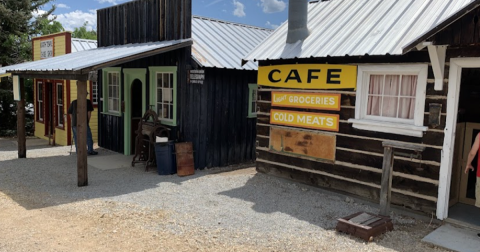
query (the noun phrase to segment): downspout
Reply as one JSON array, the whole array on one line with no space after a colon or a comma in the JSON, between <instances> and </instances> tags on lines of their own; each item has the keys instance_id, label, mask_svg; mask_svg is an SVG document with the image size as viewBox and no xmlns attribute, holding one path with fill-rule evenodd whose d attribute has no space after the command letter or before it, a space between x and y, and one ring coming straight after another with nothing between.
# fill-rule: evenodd
<instances>
[{"instance_id":1,"label":"downspout","mask_svg":"<svg viewBox=\"0 0 480 252\"><path fill-rule=\"evenodd\" d=\"M289 0L288 17L288 31L286 43L291 44L295 43L300 40L302 41L309 36L310 32L307 27L308 15L308 0Z\"/></svg>"}]
</instances>

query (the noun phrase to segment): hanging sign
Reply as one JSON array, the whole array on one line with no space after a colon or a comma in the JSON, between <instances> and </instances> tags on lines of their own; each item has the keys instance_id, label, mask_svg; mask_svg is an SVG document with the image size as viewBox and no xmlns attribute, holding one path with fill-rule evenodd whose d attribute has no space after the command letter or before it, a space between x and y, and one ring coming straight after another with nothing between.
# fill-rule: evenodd
<instances>
[{"instance_id":1,"label":"hanging sign","mask_svg":"<svg viewBox=\"0 0 480 252\"><path fill-rule=\"evenodd\" d=\"M202 69L198 69L200 70L189 70L188 73L188 80L187 82L191 84L203 84L205 77L205 71Z\"/></svg>"},{"instance_id":2,"label":"hanging sign","mask_svg":"<svg viewBox=\"0 0 480 252\"><path fill-rule=\"evenodd\" d=\"M21 92L20 84L19 80L19 76L14 76L16 75L12 76L13 80L13 90L14 100L16 101L20 101L22 99Z\"/></svg>"},{"instance_id":3,"label":"hanging sign","mask_svg":"<svg viewBox=\"0 0 480 252\"><path fill-rule=\"evenodd\" d=\"M47 40L42 40L40 43L40 51L41 53L40 58L43 59L50 58L54 56L53 49L53 39L49 39Z\"/></svg>"},{"instance_id":4,"label":"hanging sign","mask_svg":"<svg viewBox=\"0 0 480 252\"><path fill-rule=\"evenodd\" d=\"M284 125L289 126L293 126L303 128L307 128L323 130L339 132L339 115L329 114L316 113L293 111L271 109L270 113L270 124Z\"/></svg>"},{"instance_id":5,"label":"hanging sign","mask_svg":"<svg viewBox=\"0 0 480 252\"><path fill-rule=\"evenodd\" d=\"M258 84L264 86L268 86L285 88L308 89L356 89L357 66L347 65L315 64L296 64L294 65L286 65L264 66L258 68Z\"/></svg>"},{"instance_id":6,"label":"hanging sign","mask_svg":"<svg viewBox=\"0 0 480 252\"><path fill-rule=\"evenodd\" d=\"M272 91L272 106L290 107L301 108L310 108L322 110L333 110L340 111L340 104L341 94L332 94L310 93L284 92L278 92Z\"/></svg>"}]
</instances>

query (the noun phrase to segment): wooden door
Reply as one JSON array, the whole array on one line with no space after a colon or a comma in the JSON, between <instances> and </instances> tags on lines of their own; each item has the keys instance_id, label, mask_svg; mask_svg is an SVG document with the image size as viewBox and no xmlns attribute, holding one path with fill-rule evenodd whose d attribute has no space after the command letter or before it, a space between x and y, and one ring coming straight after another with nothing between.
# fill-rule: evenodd
<instances>
[{"instance_id":1,"label":"wooden door","mask_svg":"<svg viewBox=\"0 0 480 252\"><path fill-rule=\"evenodd\" d=\"M459 202L467 204L474 205L475 203L475 192L476 178L478 157L475 157L471 164L475 167L474 171L469 171L466 175L464 172L469 152L477 134L480 132L480 123L466 123L463 151L461 166L460 181L459 186L460 190L459 197Z\"/></svg>"},{"instance_id":2,"label":"wooden door","mask_svg":"<svg viewBox=\"0 0 480 252\"><path fill-rule=\"evenodd\" d=\"M131 89L131 145L130 154L133 154L135 151L135 140L136 136L135 132L138 128L138 124L140 121L143 115L142 114L142 106L143 108L142 99L142 90L143 86L141 81L137 79L135 79L132 84Z\"/></svg>"}]
</instances>

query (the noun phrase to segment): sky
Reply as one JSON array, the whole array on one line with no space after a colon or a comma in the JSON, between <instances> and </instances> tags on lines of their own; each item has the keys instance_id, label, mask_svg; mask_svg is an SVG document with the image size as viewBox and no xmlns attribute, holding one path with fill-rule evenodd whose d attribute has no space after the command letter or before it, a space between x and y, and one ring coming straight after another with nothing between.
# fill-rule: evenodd
<instances>
[{"instance_id":1,"label":"sky","mask_svg":"<svg viewBox=\"0 0 480 252\"><path fill-rule=\"evenodd\" d=\"M273 29L276 28L287 19L288 0L192 0L192 13L195 15L250 25ZM96 29L96 10L131 1L132 0L55 0L51 2L57 7L54 13L56 20L60 22L66 30L71 31L76 27L80 27L87 21L87 30ZM48 9L51 4L47 4L43 9Z\"/></svg>"}]
</instances>

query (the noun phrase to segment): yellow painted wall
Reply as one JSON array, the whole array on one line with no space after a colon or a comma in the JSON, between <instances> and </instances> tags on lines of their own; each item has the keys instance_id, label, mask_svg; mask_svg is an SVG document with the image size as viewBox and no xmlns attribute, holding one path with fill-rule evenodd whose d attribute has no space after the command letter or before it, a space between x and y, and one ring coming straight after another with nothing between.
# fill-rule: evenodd
<instances>
[{"instance_id":1,"label":"yellow painted wall","mask_svg":"<svg viewBox=\"0 0 480 252\"><path fill-rule=\"evenodd\" d=\"M67 139L68 138L67 131L67 122L65 117L65 122L64 129L59 128L55 127L55 144L64 146L68 144ZM45 127L44 123L41 123L36 121L35 123L35 130L34 135L39 138L48 140L48 137L45 136ZM65 80L64 81L63 103L64 109L63 113L67 113L68 106L67 102L67 98ZM34 103L35 113L35 120L36 120L38 111L36 109L37 98L36 97L36 91L37 87L36 83L36 79L34 79L34 84L35 82L34 89L35 99ZM54 83L58 83L58 81Z\"/></svg>"},{"instance_id":2,"label":"yellow painted wall","mask_svg":"<svg viewBox=\"0 0 480 252\"><path fill-rule=\"evenodd\" d=\"M40 60L41 55L40 52L40 42L43 40L53 39L54 43L54 57L66 54L66 40L65 33L63 32L56 35L49 35L41 37L34 38L33 41L33 61Z\"/></svg>"},{"instance_id":3,"label":"yellow painted wall","mask_svg":"<svg viewBox=\"0 0 480 252\"><path fill-rule=\"evenodd\" d=\"M92 111L91 118L89 124L91 130L94 143L98 143L98 108L94 107L94 111ZM73 80L69 83L71 83L70 92L71 90L70 96L71 94L71 101L76 100L77 98L77 80ZM91 93L90 86L90 81L87 86L87 90L90 94Z\"/></svg>"}]
</instances>

